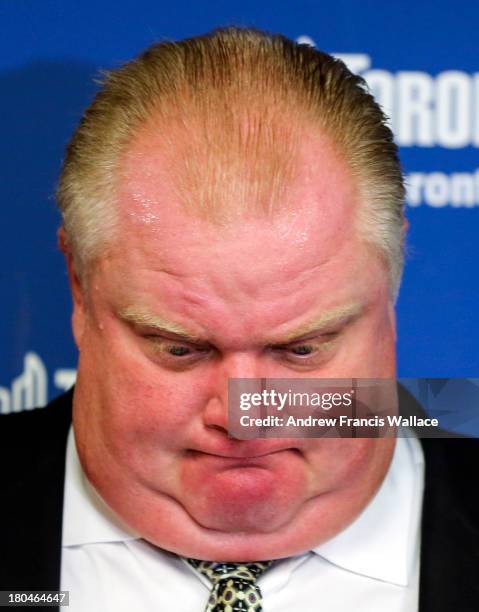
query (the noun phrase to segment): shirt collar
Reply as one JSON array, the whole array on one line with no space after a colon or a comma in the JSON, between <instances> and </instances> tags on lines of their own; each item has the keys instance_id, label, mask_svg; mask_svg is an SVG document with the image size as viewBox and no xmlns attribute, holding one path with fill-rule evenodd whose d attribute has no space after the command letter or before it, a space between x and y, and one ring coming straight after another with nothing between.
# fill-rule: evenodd
<instances>
[{"instance_id":1,"label":"shirt collar","mask_svg":"<svg viewBox=\"0 0 479 612\"><path fill-rule=\"evenodd\" d=\"M77 546L87 544L126 541L141 538L122 523L98 494L85 476L78 457L73 430L71 426L68 438L66 457L65 487L63 517L63 523L62 546Z\"/></svg>"},{"instance_id":2,"label":"shirt collar","mask_svg":"<svg viewBox=\"0 0 479 612\"><path fill-rule=\"evenodd\" d=\"M420 442L408 431L409 437L398 437L391 464L386 477L375 496L351 525L327 542L313 549L313 552L330 562L348 571L380 580L404 586L408 585L413 573L415 560L419 544L419 532L424 478L423 474L424 460Z\"/></svg>"},{"instance_id":3,"label":"shirt collar","mask_svg":"<svg viewBox=\"0 0 479 612\"><path fill-rule=\"evenodd\" d=\"M412 437L398 438L390 467L386 477L373 499L351 525L327 542L313 549L312 552L347 571L403 586L407 585L412 574L418 544L422 497L424 459L419 441ZM62 546L77 546L87 544L138 540L140 536L124 525L101 498L86 478L79 461L72 427L68 438L66 464Z\"/></svg>"}]
</instances>

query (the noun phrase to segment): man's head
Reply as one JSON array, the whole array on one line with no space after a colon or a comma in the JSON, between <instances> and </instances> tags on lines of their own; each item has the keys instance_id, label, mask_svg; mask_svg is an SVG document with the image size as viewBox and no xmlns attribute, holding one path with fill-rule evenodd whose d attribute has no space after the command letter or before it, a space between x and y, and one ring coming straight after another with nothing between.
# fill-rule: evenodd
<instances>
[{"instance_id":1,"label":"man's head","mask_svg":"<svg viewBox=\"0 0 479 612\"><path fill-rule=\"evenodd\" d=\"M258 31L230 28L175 43L163 43L153 46L138 58L106 76L102 89L87 112L68 149L58 191L58 200L63 216L67 239L80 272L115 239L118 219L117 195L118 181L125 167L131 144L143 133L151 134L164 151L168 171L176 174L179 203L194 213L218 220L229 213L235 216L244 211L270 212L288 205L287 189L300 165L297 158L299 147L314 132L326 135L348 167L361 201L357 214L357 228L363 239L375 245L384 257L390 271L392 292L397 291L402 268L403 184L395 145L382 113L360 77L351 74L341 62L306 45L298 45L281 36L268 36ZM144 217L148 219L149 211L144 202Z\"/></svg>"},{"instance_id":2,"label":"man's head","mask_svg":"<svg viewBox=\"0 0 479 612\"><path fill-rule=\"evenodd\" d=\"M83 468L101 495L125 522L154 544L179 553L204 559L245 560L286 556L319 544L348 525L373 496L387 469L393 448L391 440L234 440L227 436L227 382L231 377L392 377L395 373L395 332L393 298L401 267L403 187L394 144L380 111L357 79L331 57L282 39L250 31L227 30L181 43L159 45L108 78L104 89L90 108L69 149L59 190L74 302L73 328L80 355L74 406L75 435Z\"/></svg>"}]
</instances>

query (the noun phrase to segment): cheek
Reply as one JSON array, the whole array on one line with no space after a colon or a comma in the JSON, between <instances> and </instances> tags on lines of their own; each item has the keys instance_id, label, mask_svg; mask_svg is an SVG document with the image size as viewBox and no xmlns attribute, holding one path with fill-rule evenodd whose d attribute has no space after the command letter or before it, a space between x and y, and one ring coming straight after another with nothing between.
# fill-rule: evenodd
<instances>
[{"instance_id":1,"label":"cheek","mask_svg":"<svg viewBox=\"0 0 479 612\"><path fill-rule=\"evenodd\" d=\"M381 461L377 461L379 448L383 440L359 438L358 439L343 438L339 439L326 439L316 440L307 452L306 457L310 467L311 487L315 493L324 493L329 491L353 487L362 483L376 470L381 470Z\"/></svg>"},{"instance_id":2,"label":"cheek","mask_svg":"<svg viewBox=\"0 0 479 612\"><path fill-rule=\"evenodd\" d=\"M88 407L84 418L89 420L89 426L95 426L102 437L105 445L115 448L115 454L133 452L133 446L141 452L147 452L153 448L179 448L198 419L207 397L208 390L201 376L194 372L174 373L163 370L143 353L138 344L105 327L101 330L91 328L84 340L86 349L80 353L79 368L79 386L83 394L89 394L81 404Z\"/></svg>"}]
</instances>

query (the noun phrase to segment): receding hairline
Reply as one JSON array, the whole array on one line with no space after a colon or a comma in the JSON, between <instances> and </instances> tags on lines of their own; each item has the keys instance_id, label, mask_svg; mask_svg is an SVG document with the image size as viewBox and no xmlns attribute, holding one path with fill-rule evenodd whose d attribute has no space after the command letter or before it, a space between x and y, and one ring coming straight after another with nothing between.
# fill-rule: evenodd
<instances>
[{"instance_id":1,"label":"receding hairline","mask_svg":"<svg viewBox=\"0 0 479 612\"><path fill-rule=\"evenodd\" d=\"M167 119L158 112L152 113L136 130L118 158L116 181L117 189L130 174L130 164L157 158L158 163L152 172L166 180L175 198L187 212L215 223L245 214L274 215L288 200L288 190L295 182L301 170L300 158L304 143L312 134L317 135L346 167L347 163L332 135L307 118L302 112L290 108L268 113L257 101L254 109L235 110L227 126L219 115L201 115L183 120L181 115Z\"/></svg>"},{"instance_id":2,"label":"receding hairline","mask_svg":"<svg viewBox=\"0 0 479 612\"><path fill-rule=\"evenodd\" d=\"M189 182L190 141L185 130L168 127L169 133L177 136L169 146L151 126L161 125L161 119L153 116L138 129L132 140L122 153L118 167L116 208L118 217L141 219L148 223L161 222L161 209L177 205L190 216L208 221L214 226L231 223L240 224L245 220L258 218L271 219L298 207L294 203L296 191L316 178L310 171L316 165L331 168L326 180L331 184L331 176L338 176L340 181L349 185L354 231L357 231L358 210L365 205L357 178L352 171L344 153L330 133L316 124L305 123L303 115L292 112L288 117L282 117L278 132L284 127L290 139L290 147L282 149L282 155L288 159L275 185L268 185L266 180L258 181L259 171L255 169L255 182L262 182L264 196L269 199L271 206L257 205L255 193L249 192L250 207L241 205L235 192L227 187L230 176L226 176L223 183L214 184L202 176L202 184L211 191L215 190L216 205L203 207L197 205L198 191ZM157 199L151 190L146 187L144 171L148 179L152 178L164 194ZM143 209L141 214L131 211L131 198ZM319 215L327 203L315 199L314 203ZM240 165L245 157L237 150L235 154ZM215 159L220 174L224 167L221 162ZM323 187L318 182L317 197L323 192ZM245 178L240 174L233 178L240 182ZM129 201L120 202L121 196L127 196ZM227 153L230 146L226 141L224 148Z\"/></svg>"},{"instance_id":3,"label":"receding hairline","mask_svg":"<svg viewBox=\"0 0 479 612\"><path fill-rule=\"evenodd\" d=\"M233 130L233 140L216 119L220 118L227 126L235 110L248 110L251 98L259 100L264 121L259 145L269 142L270 114L280 108L294 108L313 116L345 152L348 163L363 187L364 199L360 223L364 236L384 252L388 263L393 291L397 290L401 274L403 234L401 225L404 190L395 144L382 112L369 93L362 79L349 72L342 63L316 49L296 44L280 35L272 35L252 28L220 28L204 35L172 43L163 42L152 46L136 59L106 76L103 88L88 111L68 149L58 189L58 200L63 216L67 239L79 274L106 244L115 231L114 200L111 196L117 156L153 108L160 107L171 117L177 113L188 123L191 109L197 109L201 117L209 117L212 128L218 131L221 145L226 140L241 143L240 132ZM273 193L281 190L285 167L278 152L277 158L268 161L268 186L256 172L262 165L254 162L236 177L240 192L247 192L248 183L260 192L258 200L267 209ZM197 163L185 191L198 193L206 211L215 212L214 186L217 182L217 168ZM200 139L193 148L206 144Z\"/></svg>"}]
</instances>

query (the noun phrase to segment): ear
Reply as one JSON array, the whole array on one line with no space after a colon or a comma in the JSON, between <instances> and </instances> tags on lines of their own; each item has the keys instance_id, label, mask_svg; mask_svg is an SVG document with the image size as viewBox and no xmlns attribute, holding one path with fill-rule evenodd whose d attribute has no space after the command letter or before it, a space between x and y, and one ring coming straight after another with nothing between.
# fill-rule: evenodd
<instances>
[{"instance_id":1,"label":"ear","mask_svg":"<svg viewBox=\"0 0 479 612\"><path fill-rule=\"evenodd\" d=\"M84 290L75 268L71 251L68 244L63 226L57 231L58 247L63 253L66 264L73 304L72 321L72 328L74 339L78 349L80 349L82 337L85 329L87 316L85 295Z\"/></svg>"}]
</instances>

